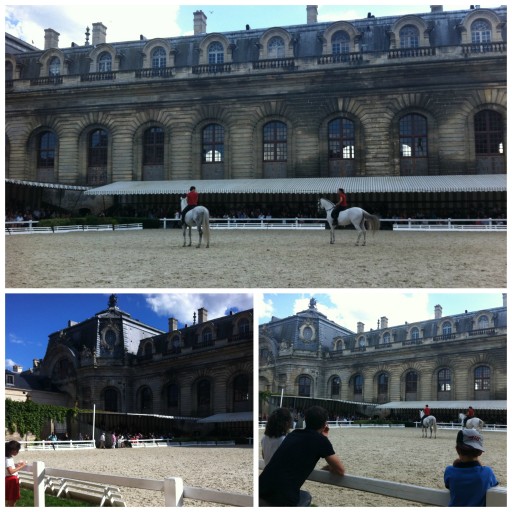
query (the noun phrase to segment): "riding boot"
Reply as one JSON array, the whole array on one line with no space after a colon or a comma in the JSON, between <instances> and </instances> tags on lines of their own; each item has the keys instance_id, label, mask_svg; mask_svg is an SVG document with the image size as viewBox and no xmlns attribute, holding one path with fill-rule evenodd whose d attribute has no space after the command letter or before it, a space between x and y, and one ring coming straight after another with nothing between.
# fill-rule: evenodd
<instances>
[{"instance_id":1,"label":"riding boot","mask_svg":"<svg viewBox=\"0 0 512 512\"><path fill-rule=\"evenodd\" d=\"M333 227L337 227L338 226L338 222L337 218L333 218L332 221L332 225Z\"/></svg>"}]
</instances>

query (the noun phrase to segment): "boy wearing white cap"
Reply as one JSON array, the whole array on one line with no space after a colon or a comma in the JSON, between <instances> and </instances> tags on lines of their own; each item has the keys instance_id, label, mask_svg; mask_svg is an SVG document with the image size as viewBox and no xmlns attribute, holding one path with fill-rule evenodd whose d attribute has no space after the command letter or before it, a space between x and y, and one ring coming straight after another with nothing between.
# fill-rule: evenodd
<instances>
[{"instance_id":1,"label":"boy wearing white cap","mask_svg":"<svg viewBox=\"0 0 512 512\"><path fill-rule=\"evenodd\" d=\"M457 435L456 448L459 458L454 461L452 466L446 467L444 475L445 486L450 490L450 499L449 506L467 507L471 506L480 507L486 507L486 494L488 489L499 484L492 469L486 466L482 466L478 459L484 451L483 444L483 437L480 432L474 429L461 429Z\"/></svg>"}]
</instances>

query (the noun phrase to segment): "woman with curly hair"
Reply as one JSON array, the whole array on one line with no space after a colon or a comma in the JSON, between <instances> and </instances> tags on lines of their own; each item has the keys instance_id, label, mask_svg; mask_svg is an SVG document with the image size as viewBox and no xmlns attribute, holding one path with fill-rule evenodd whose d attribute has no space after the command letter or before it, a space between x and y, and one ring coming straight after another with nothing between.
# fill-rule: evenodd
<instances>
[{"instance_id":1,"label":"woman with curly hair","mask_svg":"<svg viewBox=\"0 0 512 512\"><path fill-rule=\"evenodd\" d=\"M263 437L261 441L263 460L264 458L265 465L267 465L274 453L278 448L285 437L293 425L293 419L289 410L285 408L278 408L272 412L268 419Z\"/></svg>"}]
</instances>

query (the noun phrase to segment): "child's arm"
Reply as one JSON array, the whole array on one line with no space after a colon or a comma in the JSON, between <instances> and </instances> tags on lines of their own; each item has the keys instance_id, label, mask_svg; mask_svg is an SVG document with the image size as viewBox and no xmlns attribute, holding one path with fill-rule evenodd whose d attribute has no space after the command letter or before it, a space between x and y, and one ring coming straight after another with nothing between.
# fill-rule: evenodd
<instances>
[{"instance_id":1,"label":"child's arm","mask_svg":"<svg viewBox=\"0 0 512 512\"><path fill-rule=\"evenodd\" d=\"M12 466L10 466L6 468L8 473L11 475L15 474L18 471L24 468L27 464L27 462L25 461L21 461L17 463L16 463L14 467Z\"/></svg>"}]
</instances>

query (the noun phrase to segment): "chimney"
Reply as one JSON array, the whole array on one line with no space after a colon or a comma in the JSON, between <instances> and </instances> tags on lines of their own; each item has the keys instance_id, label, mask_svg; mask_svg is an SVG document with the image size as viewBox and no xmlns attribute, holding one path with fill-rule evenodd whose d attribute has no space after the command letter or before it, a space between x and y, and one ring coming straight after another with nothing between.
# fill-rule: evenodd
<instances>
[{"instance_id":1,"label":"chimney","mask_svg":"<svg viewBox=\"0 0 512 512\"><path fill-rule=\"evenodd\" d=\"M503 307L507 308L507 293L503 293L502 296L503 303Z\"/></svg>"},{"instance_id":2,"label":"chimney","mask_svg":"<svg viewBox=\"0 0 512 512\"><path fill-rule=\"evenodd\" d=\"M200 324L206 322L207 320L208 313L206 309L204 308L200 308L198 311L198 324Z\"/></svg>"},{"instance_id":3,"label":"chimney","mask_svg":"<svg viewBox=\"0 0 512 512\"><path fill-rule=\"evenodd\" d=\"M308 25L317 23L318 7L317 5L309 5L306 7L307 13L307 23Z\"/></svg>"},{"instance_id":4,"label":"chimney","mask_svg":"<svg viewBox=\"0 0 512 512\"><path fill-rule=\"evenodd\" d=\"M92 36L92 45L95 46L99 44L106 43L106 33L107 27L102 24L101 22L96 22L98 23L93 23Z\"/></svg>"},{"instance_id":5,"label":"chimney","mask_svg":"<svg viewBox=\"0 0 512 512\"><path fill-rule=\"evenodd\" d=\"M365 323L359 322L357 324L357 332L358 334L364 332L364 324Z\"/></svg>"},{"instance_id":6,"label":"chimney","mask_svg":"<svg viewBox=\"0 0 512 512\"><path fill-rule=\"evenodd\" d=\"M194 35L196 35L205 34L207 25L206 24L207 17L206 16L202 10L201 10L193 12L194 18Z\"/></svg>"},{"instance_id":7,"label":"chimney","mask_svg":"<svg viewBox=\"0 0 512 512\"><path fill-rule=\"evenodd\" d=\"M443 5L430 5L431 11L431 13L442 12L443 12Z\"/></svg>"},{"instance_id":8,"label":"chimney","mask_svg":"<svg viewBox=\"0 0 512 512\"><path fill-rule=\"evenodd\" d=\"M22 373L23 369L23 367L18 365L13 365L13 372L16 373Z\"/></svg>"},{"instance_id":9,"label":"chimney","mask_svg":"<svg viewBox=\"0 0 512 512\"><path fill-rule=\"evenodd\" d=\"M45 42L44 49L46 50L54 48L58 48L59 38L59 33L54 30L50 28L46 29L45 30Z\"/></svg>"},{"instance_id":10,"label":"chimney","mask_svg":"<svg viewBox=\"0 0 512 512\"><path fill-rule=\"evenodd\" d=\"M178 320L174 318L169 318L168 320L168 324L169 332L172 332L177 330L178 328Z\"/></svg>"},{"instance_id":11,"label":"chimney","mask_svg":"<svg viewBox=\"0 0 512 512\"><path fill-rule=\"evenodd\" d=\"M442 307L440 305L436 305L435 308L435 319L440 319L442 316Z\"/></svg>"},{"instance_id":12,"label":"chimney","mask_svg":"<svg viewBox=\"0 0 512 512\"><path fill-rule=\"evenodd\" d=\"M381 329L387 329L388 327L388 318L384 316L382 317L381 318L381 326L380 324Z\"/></svg>"}]
</instances>

